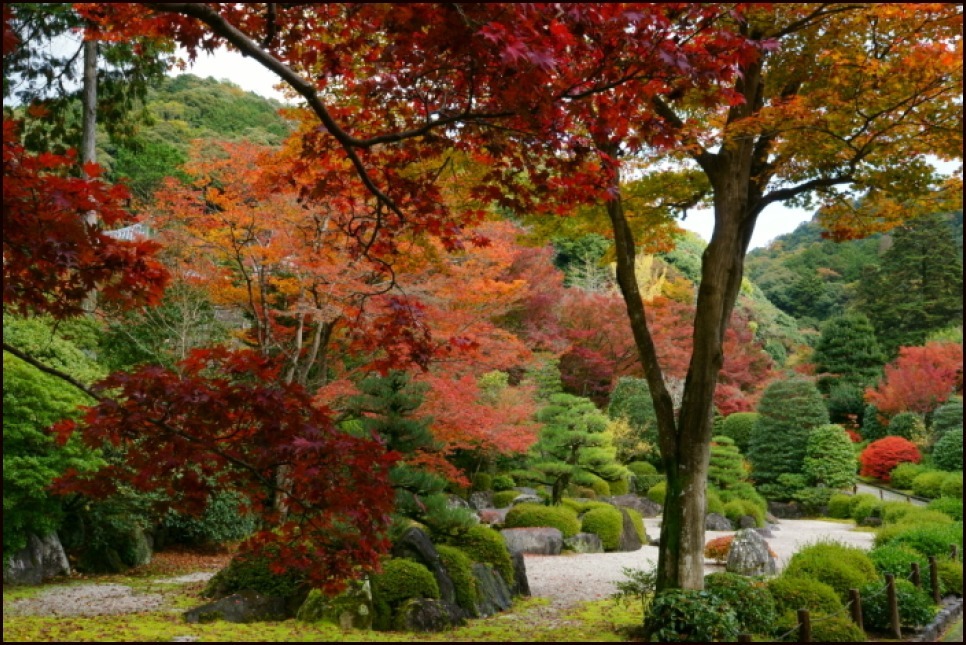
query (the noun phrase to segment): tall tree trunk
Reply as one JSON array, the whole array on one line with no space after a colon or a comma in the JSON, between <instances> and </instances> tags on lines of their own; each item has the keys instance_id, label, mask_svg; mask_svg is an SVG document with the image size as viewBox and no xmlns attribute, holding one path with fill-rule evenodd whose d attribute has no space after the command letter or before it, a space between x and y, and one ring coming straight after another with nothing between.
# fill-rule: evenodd
<instances>
[{"instance_id":1,"label":"tall tree trunk","mask_svg":"<svg viewBox=\"0 0 966 645\"><path fill-rule=\"evenodd\" d=\"M98 46L96 40L85 40L83 44L83 61L82 114L81 164L96 163L97 87L97 68ZM92 290L87 294L84 304L84 310L89 313L93 313L97 306L97 290ZM90 226L97 226L99 218L97 211L92 209L86 212L84 216L84 222ZM87 177L86 171L82 171L83 176Z\"/></svg>"}]
</instances>

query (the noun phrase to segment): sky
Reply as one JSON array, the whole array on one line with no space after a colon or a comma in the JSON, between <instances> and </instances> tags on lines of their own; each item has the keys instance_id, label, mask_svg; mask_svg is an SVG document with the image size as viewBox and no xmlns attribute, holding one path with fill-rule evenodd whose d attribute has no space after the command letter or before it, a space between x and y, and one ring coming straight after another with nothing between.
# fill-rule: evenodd
<instances>
[{"instance_id":1,"label":"sky","mask_svg":"<svg viewBox=\"0 0 966 645\"><path fill-rule=\"evenodd\" d=\"M268 98L274 98L284 102L284 95L273 87L277 81L277 77L256 62L237 53L224 50L220 50L214 54L199 53L198 60L185 71L203 78L211 76L217 80L227 80L246 90ZM811 219L812 213L804 210L787 208L780 205L771 205L760 215L751 243L751 248L755 248L765 246L778 236L791 232L803 222ZM683 227L700 235L705 241L709 241L713 225L713 216L710 210L692 210L681 224ZM181 73L175 69L174 74Z\"/></svg>"}]
</instances>

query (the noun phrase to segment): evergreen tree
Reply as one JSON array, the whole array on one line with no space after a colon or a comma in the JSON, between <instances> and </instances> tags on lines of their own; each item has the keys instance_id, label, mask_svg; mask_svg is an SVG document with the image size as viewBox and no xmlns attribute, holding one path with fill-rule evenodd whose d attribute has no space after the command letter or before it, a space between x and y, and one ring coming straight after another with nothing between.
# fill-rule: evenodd
<instances>
[{"instance_id":1,"label":"evergreen tree","mask_svg":"<svg viewBox=\"0 0 966 645\"><path fill-rule=\"evenodd\" d=\"M646 380L642 378L630 377L620 377L612 392L607 410L608 415L612 420L625 419L637 437L651 445L657 445L657 423L655 410Z\"/></svg>"},{"instance_id":2,"label":"evergreen tree","mask_svg":"<svg viewBox=\"0 0 966 645\"><path fill-rule=\"evenodd\" d=\"M963 399L959 396L953 396L933 413L931 420L931 430L934 435L939 438L946 434L948 431L963 427Z\"/></svg>"},{"instance_id":3,"label":"evergreen tree","mask_svg":"<svg viewBox=\"0 0 966 645\"><path fill-rule=\"evenodd\" d=\"M850 439L839 425L825 425L814 429L808 437L803 465L803 471L810 485L839 489L851 488L855 482L857 470L857 458Z\"/></svg>"},{"instance_id":4,"label":"evergreen tree","mask_svg":"<svg viewBox=\"0 0 966 645\"><path fill-rule=\"evenodd\" d=\"M900 346L913 346L923 344L930 332L962 323L963 306L962 302L963 272L962 262L946 221L941 215L930 215L916 220L901 228L895 233L892 247L883 255L881 269L859 284L859 309L867 315L875 327L878 339L889 353L894 355Z\"/></svg>"},{"instance_id":5,"label":"evergreen tree","mask_svg":"<svg viewBox=\"0 0 966 645\"><path fill-rule=\"evenodd\" d=\"M835 423L849 422L861 425L864 408L864 392L867 387L874 386L880 377L886 358L876 339L874 328L865 314L857 313L832 318L824 324L813 357L816 371L819 375L817 386L826 398L831 420Z\"/></svg>"},{"instance_id":6,"label":"evergreen tree","mask_svg":"<svg viewBox=\"0 0 966 645\"><path fill-rule=\"evenodd\" d=\"M822 396L813 382L800 377L776 381L766 389L758 406L759 417L752 433L748 456L752 466L752 475L759 489L766 497L785 496L778 485L781 475L801 475L809 436L814 428L828 424L828 415Z\"/></svg>"}]
</instances>

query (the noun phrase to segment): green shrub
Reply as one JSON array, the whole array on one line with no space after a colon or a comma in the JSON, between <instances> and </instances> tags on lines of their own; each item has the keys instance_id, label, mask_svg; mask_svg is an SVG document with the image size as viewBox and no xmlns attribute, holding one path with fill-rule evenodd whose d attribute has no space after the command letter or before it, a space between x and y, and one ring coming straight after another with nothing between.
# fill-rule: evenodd
<instances>
[{"instance_id":1,"label":"green shrub","mask_svg":"<svg viewBox=\"0 0 966 645\"><path fill-rule=\"evenodd\" d=\"M720 515L724 515L724 504L717 490L709 487L706 492L706 502L707 506L706 511L708 513L715 513Z\"/></svg>"},{"instance_id":2,"label":"green shrub","mask_svg":"<svg viewBox=\"0 0 966 645\"><path fill-rule=\"evenodd\" d=\"M722 422L718 431L719 433L732 438L739 449L743 454L747 452L752 432L759 415L754 412L739 412L727 416Z\"/></svg>"},{"instance_id":3,"label":"green shrub","mask_svg":"<svg viewBox=\"0 0 966 645\"><path fill-rule=\"evenodd\" d=\"M414 561L402 558L394 558L383 563L382 572L371 576L371 586L374 609L374 627L378 630L387 630L392 628L394 612L404 601L415 598L440 598L440 593L438 584L433 574L423 565Z\"/></svg>"},{"instance_id":4,"label":"green shrub","mask_svg":"<svg viewBox=\"0 0 966 645\"><path fill-rule=\"evenodd\" d=\"M166 544L179 544L201 546L242 540L250 535L257 528L255 515L239 512L239 505L242 500L237 494L227 493L219 493L211 496L203 514L197 518L171 511L164 518L161 524Z\"/></svg>"},{"instance_id":5,"label":"green shrub","mask_svg":"<svg viewBox=\"0 0 966 645\"><path fill-rule=\"evenodd\" d=\"M600 538L605 551L614 551L619 547L623 526L623 518L621 512L612 506L593 509L582 515L580 529L583 532L596 534Z\"/></svg>"},{"instance_id":6,"label":"green shrub","mask_svg":"<svg viewBox=\"0 0 966 645\"><path fill-rule=\"evenodd\" d=\"M899 525L915 525L928 524L943 525L953 523L955 520L940 511L932 510L922 507L915 507L901 516L895 523Z\"/></svg>"},{"instance_id":7,"label":"green shrub","mask_svg":"<svg viewBox=\"0 0 966 645\"><path fill-rule=\"evenodd\" d=\"M895 580L900 622L904 626L914 627L928 624L936 616L937 608L925 590L917 587L908 580L898 578ZM891 622L886 594L882 592L884 582L876 582L862 586L860 590L861 600L864 625L879 630L889 630Z\"/></svg>"},{"instance_id":8,"label":"green shrub","mask_svg":"<svg viewBox=\"0 0 966 645\"><path fill-rule=\"evenodd\" d=\"M920 507L914 505L907 501L890 501L883 504L881 511L881 516L884 524L892 524L900 522L903 517L909 513L914 511Z\"/></svg>"},{"instance_id":9,"label":"green shrub","mask_svg":"<svg viewBox=\"0 0 966 645\"><path fill-rule=\"evenodd\" d=\"M799 502L807 515L814 516L822 513L827 506L834 491L830 488L823 486L809 486L796 491L792 497L794 501Z\"/></svg>"},{"instance_id":10,"label":"green shrub","mask_svg":"<svg viewBox=\"0 0 966 645\"><path fill-rule=\"evenodd\" d=\"M851 517L856 523L860 523L867 518L876 518L881 516L881 511L883 502L872 496L868 496L871 498L863 499L858 503L852 506Z\"/></svg>"},{"instance_id":11,"label":"green shrub","mask_svg":"<svg viewBox=\"0 0 966 645\"><path fill-rule=\"evenodd\" d=\"M793 555L784 572L789 576L808 577L825 583L832 587L844 602L848 597L849 590L877 580L877 573L874 565L867 554L861 549L840 543L828 541L811 544Z\"/></svg>"},{"instance_id":12,"label":"green shrub","mask_svg":"<svg viewBox=\"0 0 966 645\"><path fill-rule=\"evenodd\" d=\"M619 496L628 494L630 490L629 481L628 479L623 478L618 480L608 481L609 493L612 496Z\"/></svg>"},{"instance_id":13,"label":"green shrub","mask_svg":"<svg viewBox=\"0 0 966 645\"><path fill-rule=\"evenodd\" d=\"M575 511L579 516L591 510L598 508L615 508L609 503L592 500L580 500L572 498L563 498L561 504Z\"/></svg>"},{"instance_id":14,"label":"green shrub","mask_svg":"<svg viewBox=\"0 0 966 645\"><path fill-rule=\"evenodd\" d=\"M458 547L472 559L472 561L491 565L499 572L509 586L514 580L514 567L503 536L498 531L482 525L476 525L466 530L459 535L449 540L450 544Z\"/></svg>"},{"instance_id":15,"label":"green shrub","mask_svg":"<svg viewBox=\"0 0 966 645\"><path fill-rule=\"evenodd\" d=\"M869 555L880 575L892 574L898 578L910 576L913 563L919 564L921 573L926 573L928 569L928 559L910 548L899 546L884 546L870 550Z\"/></svg>"},{"instance_id":16,"label":"green shrub","mask_svg":"<svg viewBox=\"0 0 966 645\"><path fill-rule=\"evenodd\" d=\"M572 484L585 487L592 489L597 497L605 497L610 495L610 487L607 481L595 474L587 471L579 471L572 477Z\"/></svg>"},{"instance_id":17,"label":"green shrub","mask_svg":"<svg viewBox=\"0 0 966 645\"><path fill-rule=\"evenodd\" d=\"M631 508L625 508L624 511L630 516L635 532L642 543L646 545L648 542L648 537L646 533L646 528L643 520L643 516L636 510Z\"/></svg>"},{"instance_id":18,"label":"green shrub","mask_svg":"<svg viewBox=\"0 0 966 645\"><path fill-rule=\"evenodd\" d=\"M818 614L834 614L842 610L844 606L842 601L834 589L826 583L811 578L791 576L785 572L780 577L769 580L766 584L775 601L777 611L781 614L790 611L794 612L800 609L805 609Z\"/></svg>"},{"instance_id":19,"label":"green shrub","mask_svg":"<svg viewBox=\"0 0 966 645\"><path fill-rule=\"evenodd\" d=\"M472 615L476 613L476 606L479 600L476 579L472 570L473 561L467 554L457 547L442 544L435 546L442 562L454 585L457 604Z\"/></svg>"},{"instance_id":20,"label":"green shrub","mask_svg":"<svg viewBox=\"0 0 966 645\"><path fill-rule=\"evenodd\" d=\"M730 605L735 612L740 631L750 633L767 633L773 625L776 617L775 600L763 583L752 581L745 577L731 573L719 572L705 576L705 590Z\"/></svg>"},{"instance_id":21,"label":"green shrub","mask_svg":"<svg viewBox=\"0 0 966 645\"><path fill-rule=\"evenodd\" d=\"M881 503L881 500L875 495L867 493L862 493L851 496L848 511L848 517L852 519L855 515L855 511L857 506L871 502Z\"/></svg>"},{"instance_id":22,"label":"green shrub","mask_svg":"<svg viewBox=\"0 0 966 645\"><path fill-rule=\"evenodd\" d=\"M855 484L857 469L857 458L849 437L841 426L829 424L818 427L812 430L808 437L802 472L809 478L809 484L835 489L851 488Z\"/></svg>"},{"instance_id":23,"label":"green shrub","mask_svg":"<svg viewBox=\"0 0 966 645\"><path fill-rule=\"evenodd\" d=\"M906 546L926 556L946 557L949 553L950 545L955 544L962 550L963 544L963 522L955 522L950 524L939 525L935 524L898 524L884 527L877 532L874 543L876 547L888 545L893 546Z\"/></svg>"},{"instance_id":24,"label":"green shrub","mask_svg":"<svg viewBox=\"0 0 966 645\"><path fill-rule=\"evenodd\" d=\"M957 521L962 521L963 517L963 502L961 498L943 497L931 501L926 508L932 510L940 512Z\"/></svg>"},{"instance_id":25,"label":"green shrub","mask_svg":"<svg viewBox=\"0 0 966 645\"><path fill-rule=\"evenodd\" d=\"M250 590L266 595L290 598L303 590L305 576L304 572L294 571L283 574L279 574L271 570L271 557L255 557L245 554L240 554L233 557L227 566L209 580L202 594L206 597L221 598L241 591Z\"/></svg>"},{"instance_id":26,"label":"green shrub","mask_svg":"<svg viewBox=\"0 0 966 645\"><path fill-rule=\"evenodd\" d=\"M918 496L930 498L938 498L942 496L942 489L947 477L947 472L930 470L922 473L913 480L912 487L913 493Z\"/></svg>"},{"instance_id":27,"label":"green shrub","mask_svg":"<svg viewBox=\"0 0 966 645\"><path fill-rule=\"evenodd\" d=\"M666 481L662 481L650 487L647 493L647 498L658 504L663 505L665 501L667 484Z\"/></svg>"},{"instance_id":28,"label":"green shrub","mask_svg":"<svg viewBox=\"0 0 966 645\"><path fill-rule=\"evenodd\" d=\"M898 436L916 442L920 442L924 438L926 431L925 421L921 415L913 412L900 412L890 419L887 431L888 435L893 436Z\"/></svg>"},{"instance_id":29,"label":"green shrub","mask_svg":"<svg viewBox=\"0 0 966 645\"><path fill-rule=\"evenodd\" d=\"M852 497L853 496L839 493L831 496L828 503L828 516L833 518L840 519L850 518L850 508Z\"/></svg>"},{"instance_id":30,"label":"green shrub","mask_svg":"<svg viewBox=\"0 0 966 645\"><path fill-rule=\"evenodd\" d=\"M949 474L943 484L941 492L942 496L962 500L963 496L963 472Z\"/></svg>"},{"instance_id":31,"label":"green shrub","mask_svg":"<svg viewBox=\"0 0 966 645\"><path fill-rule=\"evenodd\" d=\"M516 486L516 482L514 481L513 477L507 474L493 475L492 482L492 490L499 492L511 490Z\"/></svg>"},{"instance_id":32,"label":"green shrub","mask_svg":"<svg viewBox=\"0 0 966 645\"><path fill-rule=\"evenodd\" d=\"M515 490L505 490L503 491L495 492L493 495L493 504L495 508L508 508L512 503L521 493Z\"/></svg>"},{"instance_id":33,"label":"green shrub","mask_svg":"<svg viewBox=\"0 0 966 645\"><path fill-rule=\"evenodd\" d=\"M656 594L645 623L645 630L653 642L710 642L717 641L730 642L736 640L739 629L735 611L725 602L707 591L676 589L669 589Z\"/></svg>"},{"instance_id":34,"label":"green shrub","mask_svg":"<svg viewBox=\"0 0 966 645\"><path fill-rule=\"evenodd\" d=\"M940 582L941 593L944 595L954 594L962 597L963 593L963 563L958 561L948 560L938 560L937 565Z\"/></svg>"},{"instance_id":35,"label":"green shrub","mask_svg":"<svg viewBox=\"0 0 966 645\"><path fill-rule=\"evenodd\" d=\"M472 476L472 489L475 491L486 491L493 490L493 478L489 473L479 472Z\"/></svg>"},{"instance_id":36,"label":"green shrub","mask_svg":"<svg viewBox=\"0 0 966 645\"><path fill-rule=\"evenodd\" d=\"M963 428L963 399L959 396L953 396L945 403L933 412L931 428L933 432L937 437L941 438L950 430Z\"/></svg>"},{"instance_id":37,"label":"green shrub","mask_svg":"<svg viewBox=\"0 0 966 645\"><path fill-rule=\"evenodd\" d=\"M758 527L764 526L765 522L764 511L753 502L749 500L737 499L724 504L724 516L734 523L737 524L741 517L746 515L754 518Z\"/></svg>"},{"instance_id":38,"label":"green shrub","mask_svg":"<svg viewBox=\"0 0 966 645\"><path fill-rule=\"evenodd\" d=\"M641 461L635 461L627 464L627 467L633 475L633 480L636 493L640 495L645 495L651 487L660 482L664 481L664 476L658 472L655 466L649 462Z\"/></svg>"},{"instance_id":39,"label":"green shrub","mask_svg":"<svg viewBox=\"0 0 966 645\"><path fill-rule=\"evenodd\" d=\"M708 474L708 481L719 488L727 488L745 479L746 475L742 454L732 438L722 435L717 435L712 437L710 449L711 453Z\"/></svg>"},{"instance_id":40,"label":"green shrub","mask_svg":"<svg viewBox=\"0 0 966 645\"><path fill-rule=\"evenodd\" d=\"M553 527L559 529L565 538L571 537L580 531L580 522L575 511L563 505L553 506L546 506L530 503L523 503L515 506L507 513L504 524L508 528L531 527Z\"/></svg>"},{"instance_id":41,"label":"green shrub","mask_svg":"<svg viewBox=\"0 0 966 645\"><path fill-rule=\"evenodd\" d=\"M811 617L811 636L812 642L867 642L867 636L850 618L841 614L832 615L814 614ZM782 637L782 642L799 642L798 616L796 611L787 611L778 619L773 632L776 637Z\"/></svg>"},{"instance_id":42,"label":"green shrub","mask_svg":"<svg viewBox=\"0 0 966 645\"><path fill-rule=\"evenodd\" d=\"M763 512L767 507L767 502L763 496L757 491L753 485L747 482L738 482L727 489L718 491L719 495L724 503L736 500L747 500L756 504Z\"/></svg>"},{"instance_id":43,"label":"green shrub","mask_svg":"<svg viewBox=\"0 0 966 645\"><path fill-rule=\"evenodd\" d=\"M897 465L890 473L890 483L892 487L902 490L911 490L914 479L920 474L928 470L925 465L908 462L904 462Z\"/></svg>"}]
</instances>

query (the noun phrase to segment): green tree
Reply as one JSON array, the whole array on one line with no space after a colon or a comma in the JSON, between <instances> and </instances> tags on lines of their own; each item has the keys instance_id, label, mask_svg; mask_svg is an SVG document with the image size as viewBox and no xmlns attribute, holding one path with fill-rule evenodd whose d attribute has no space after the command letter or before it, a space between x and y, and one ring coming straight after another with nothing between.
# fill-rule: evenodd
<instances>
[{"instance_id":1,"label":"green tree","mask_svg":"<svg viewBox=\"0 0 966 645\"><path fill-rule=\"evenodd\" d=\"M963 427L963 400L961 396L953 396L944 404L934 411L931 420L931 431L935 437L940 438L949 431L954 429Z\"/></svg>"},{"instance_id":2,"label":"green tree","mask_svg":"<svg viewBox=\"0 0 966 645\"><path fill-rule=\"evenodd\" d=\"M810 433L814 428L828 424L828 414L821 395L813 382L800 377L776 381L767 388L758 406L759 417L752 434L748 456L752 465L752 475L760 491L767 497L771 497L780 491L779 478L783 475L801 475Z\"/></svg>"},{"instance_id":3,"label":"green tree","mask_svg":"<svg viewBox=\"0 0 966 645\"><path fill-rule=\"evenodd\" d=\"M544 424L538 441L531 450L531 466L551 488L553 504L558 504L571 481L581 473L590 473L612 481L624 475L627 471L617 463L615 451L607 434L608 420L589 399L566 394L552 395L548 405L538 412L538 420Z\"/></svg>"},{"instance_id":4,"label":"green tree","mask_svg":"<svg viewBox=\"0 0 966 645\"><path fill-rule=\"evenodd\" d=\"M722 420L719 431L721 434L731 438L735 443L741 452L747 453L754 428L759 416L757 412L738 412L727 416Z\"/></svg>"},{"instance_id":5,"label":"green tree","mask_svg":"<svg viewBox=\"0 0 966 645\"><path fill-rule=\"evenodd\" d=\"M821 486L836 489L851 488L855 484L858 463L851 441L841 426L829 424L817 427L809 433L803 464L803 472L811 486Z\"/></svg>"},{"instance_id":6,"label":"green tree","mask_svg":"<svg viewBox=\"0 0 966 645\"><path fill-rule=\"evenodd\" d=\"M738 447L730 437L718 435L712 438L711 453L708 478L710 483L725 490L745 478L744 459Z\"/></svg>"},{"instance_id":7,"label":"green tree","mask_svg":"<svg viewBox=\"0 0 966 645\"><path fill-rule=\"evenodd\" d=\"M611 394L606 414L613 420L624 419L629 425L631 430L637 438L653 446L657 441L657 421L656 414L646 379L631 377L620 377Z\"/></svg>"},{"instance_id":8,"label":"green tree","mask_svg":"<svg viewBox=\"0 0 966 645\"><path fill-rule=\"evenodd\" d=\"M963 306L962 302L963 268L946 219L938 213L914 219L895 233L892 246L883 255L881 268L859 284L859 309L867 314L875 327L878 339L890 354L894 355L900 346L914 346L923 344L930 333L962 322Z\"/></svg>"},{"instance_id":9,"label":"green tree","mask_svg":"<svg viewBox=\"0 0 966 645\"><path fill-rule=\"evenodd\" d=\"M881 375L886 358L876 340L874 327L864 314L857 313L831 318L824 325L812 359L819 377L817 383L819 389L826 398L831 420L835 423L861 423L864 410L864 392L866 388L875 385Z\"/></svg>"}]
</instances>

